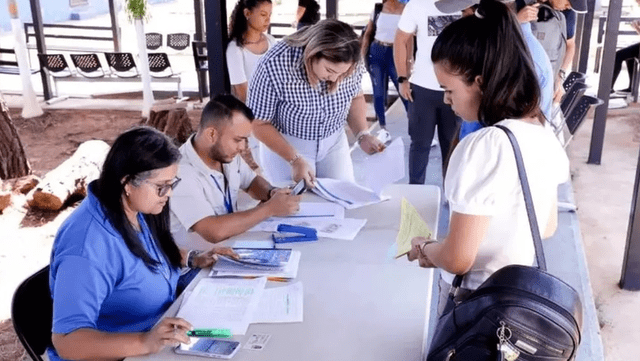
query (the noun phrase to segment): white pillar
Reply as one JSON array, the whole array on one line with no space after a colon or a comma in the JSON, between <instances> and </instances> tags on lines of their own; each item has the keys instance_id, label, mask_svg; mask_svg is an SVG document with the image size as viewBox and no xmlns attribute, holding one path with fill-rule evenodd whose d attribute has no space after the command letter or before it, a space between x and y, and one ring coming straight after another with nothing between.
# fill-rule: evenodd
<instances>
[{"instance_id":1,"label":"white pillar","mask_svg":"<svg viewBox=\"0 0 640 361\"><path fill-rule=\"evenodd\" d=\"M14 36L14 48L21 78L23 98L22 118L30 118L42 115L43 111L38 103L31 81L31 71L28 60L28 56L25 37L21 20L19 18L17 4L15 0L8 0L9 13L11 18L12 29Z\"/></svg>"},{"instance_id":2,"label":"white pillar","mask_svg":"<svg viewBox=\"0 0 640 361\"><path fill-rule=\"evenodd\" d=\"M149 118L150 114L150 110L154 102L154 99L151 87L151 78L149 68L148 58L146 46L146 40L144 30L143 19L135 19L134 22L137 38L140 70L143 87L143 97L142 118Z\"/></svg>"}]
</instances>

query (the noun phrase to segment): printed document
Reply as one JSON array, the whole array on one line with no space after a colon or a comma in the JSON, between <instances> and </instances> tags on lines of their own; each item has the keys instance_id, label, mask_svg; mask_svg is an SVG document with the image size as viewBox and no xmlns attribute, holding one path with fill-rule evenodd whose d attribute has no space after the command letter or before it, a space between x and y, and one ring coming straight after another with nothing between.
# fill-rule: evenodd
<instances>
[{"instance_id":1,"label":"printed document","mask_svg":"<svg viewBox=\"0 0 640 361\"><path fill-rule=\"evenodd\" d=\"M270 288L265 289L254 315L253 323L282 323L303 322L303 290L301 281L286 286Z\"/></svg>"},{"instance_id":2,"label":"printed document","mask_svg":"<svg viewBox=\"0 0 640 361\"><path fill-rule=\"evenodd\" d=\"M230 329L232 334L237 335L245 334L249 324L253 321L254 314L264 290L267 279L263 277L252 279L244 279L228 278L224 279L210 278L204 278L200 280L178 312L176 317L183 318L192 324L194 328L225 328Z\"/></svg>"},{"instance_id":3,"label":"printed document","mask_svg":"<svg viewBox=\"0 0 640 361\"><path fill-rule=\"evenodd\" d=\"M389 198L383 198L379 195L371 190L355 183L347 181L325 178L316 178L315 183L316 187L311 190L321 197L331 202L334 202L348 209L353 209L387 200Z\"/></svg>"},{"instance_id":4,"label":"printed document","mask_svg":"<svg viewBox=\"0 0 640 361\"><path fill-rule=\"evenodd\" d=\"M415 237L430 237L432 233L426 223L421 217L415 207L403 197L401 207L401 219L400 228L396 239L397 249L396 258L403 256L411 250L411 240Z\"/></svg>"},{"instance_id":5,"label":"printed document","mask_svg":"<svg viewBox=\"0 0 640 361\"><path fill-rule=\"evenodd\" d=\"M381 193L383 188L389 184L399 181L405 177L405 159L404 154L405 150L404 143L401 137L396 137L383 152L376 153L372 155L368 155L362 159L361 164L357 169L364 173L364 177L358 180L359 183L370 189L377 194Z\"/></svg>"}]
</instances>

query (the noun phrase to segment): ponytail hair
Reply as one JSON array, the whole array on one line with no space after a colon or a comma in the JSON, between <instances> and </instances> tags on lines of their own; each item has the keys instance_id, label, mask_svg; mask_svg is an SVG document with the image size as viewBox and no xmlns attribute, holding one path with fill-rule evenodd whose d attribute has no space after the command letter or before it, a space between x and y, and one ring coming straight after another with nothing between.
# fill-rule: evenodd
<instances>
[{"instance_id":1,"label":"ponytail hair","mask_svg":"<svg viewBox=\"0 0 640 361\"><path fill-rule=\"evenodd\" d=\"M540 108L540 90L532 59L515 15L506 5L497 0L481 0L474 16L463 17L447 26L437 38L432 49L431 57L433 64L440 63L449 73L462 76L467 84L473 83L477 76L481 77L480 87L482 95L477 118L484 126L490 126L504 119L536 116L543 120Z\"/></svg>"},{"instance_id":2,"label":"ponytail hair","mask_svg":"<svg viewBox=\"0 0 640 361\"><path fill-rule=\"evenodd\" d=\"M272 0L238 0L231 14L228 31L229 42L234 41L241 47L244 46L245 42L244 35L248 28L248 22L243 10L247 9L251 11L264 2L272 3Z\"/></svg>"}]
</instances>

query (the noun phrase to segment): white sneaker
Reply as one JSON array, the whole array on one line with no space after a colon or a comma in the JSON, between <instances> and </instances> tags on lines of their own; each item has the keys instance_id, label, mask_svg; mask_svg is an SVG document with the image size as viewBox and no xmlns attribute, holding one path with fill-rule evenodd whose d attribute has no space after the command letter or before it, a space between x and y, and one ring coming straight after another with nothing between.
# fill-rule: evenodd
<instances>
[{"instance_id":1,"label":"white sneaker","mask_svg":"<svg viewBox=\"0 0 640 361\"><path fill-rule=\"evenodd\" d=\"M433 139L432 140L431 147L434 147L438 145L439 143L437 135L434 135Z\"/></svg>"}]
</instances>

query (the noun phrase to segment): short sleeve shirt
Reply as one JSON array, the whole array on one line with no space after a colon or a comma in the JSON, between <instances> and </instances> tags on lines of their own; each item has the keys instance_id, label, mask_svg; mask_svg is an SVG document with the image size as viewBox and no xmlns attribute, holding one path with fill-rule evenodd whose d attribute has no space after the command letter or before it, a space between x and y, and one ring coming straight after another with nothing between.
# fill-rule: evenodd
<instances>
[{"instance_id":1,"label":"short sleeve shirt","mask_svg":"<svg viewBox=\"0 0 640 361\"><path fill-rule=\"evenodd\" d=\"M256 54L243 47L238 45L236 41L232 41L227 45L226 55L228 71L231 85L235 85L249 82L255 70L258 60L265 54ZM268 49L272 47L276 42L275 38L268 34L263 34L266 36L268 43Z\"/></svg>"},{"instance_id":2,"label":"short sleeve shirt","mask_svg":"<svg viewBox=\"0 0 640 361\"><path fill-rule=\"evenodd\" d=\"M475 262L470 271L464 278L463 288L475 289L495 271L509 264L533 265L535 252L513 150L508 138L504 131L496 127L485 127L465 137L458 145L452 154L447 171L444 189L451 211L463 214L489 216L491 220L485 238L479 247ZM530 186L535 210L541 233L546 229L552 207L557 198L557 186L569 180L569 162L565 152L553 134L540 125L531 124L516 120L505 120L498 123L510 129L516 137L522 153L526 171ZM455 276L443 270L442 276L450 284Z\"/></svg>"},{"instance_id":3,"label":"short sleeve shirt","mask_svg":"<svg viewBox=\"0 0 640 361\"><path fill-rule=\"evenodd\" d=\"M561 12L565 15L566 22L567 34L567 39L570 39L574 37L576 29L576 14L574 10L572 9L568 9Z\"/></svg>"},{"instance_id":4,"label":"short sleeve shirt","mask_svg":"<svg viewBox=\"0 0 640 361\"><path fill-rule=\"evenodd\" d=\"M361 92L361 82L364 71L364 67L360 62L356 67L355 71L340 82L336 92L328 93L326 82L320 81L317 88L312 87L308 80L303 62L303 48L291 46L282 41L273 46L260 60L248 89L247 105L253 112L256 119L270 122L277 130L283 134L306 140L318 140L326 138L344 128L353 98Z\"/></svg>"},{"instance_id":5,"label":"short sleeve shirt","mask_svg":"<svg viewBox=\"0 0 640 361\"><path fill-rule=\"evenodd\" d=\"M49 281L53 302L53 333L67 334L81 328L89 328L107 332L145 332L152 328L175 299L177 283L180 273L179 269L171 266L162 254L161 249L157 246L143 217L138 217L142 230L138 235L142 245L151 257L161 263L154 272L137 256L128 249L124 240L107 219L98 200L93 193L91 184L87 197L62 225L57 234L52 249ZM54 349L49 349L48 353L51 360L61 360Z\"/></svg>"},{"instance_id":6,"label":"short sleeve shirt","mask_svg":"<svg viewBox=\"0 0 640 361\"><path fill-rule=\"evenodd\" d=\"M410 82L421 87L433 90L441 91L441 87L436 78L432 61L431 60L431 51L437 37L447 25L460 18L460 15L445 14L439 11L435 6L433 0L411 0L406 5L400 18L398 25L398 29L406 33L415 34L417 43L417 50L414 69L410 79Z\"/></svg>"},{"instance_id":7,"label":"short sleeve shirt","mask_svg":"<svg viewBox=\"0 0 640 361\"><path fill-rule=\"evenodd\" d=\"M190 228L199 221L209 216L223 215L229 213L225 204L226 193L224 184L228 184L228 192L233 210L237 210L237 201L239 190L247 190L257 174L237 155L229 164L223 164L224 174L207 166L196 152L192 144L193 136L179 148L182 155L179 166L178 175L182 180L173 191L170 199L171 229L176 244L185 249L209 250L213 245L206 241Z\"/></svg>"}]
</instances>

